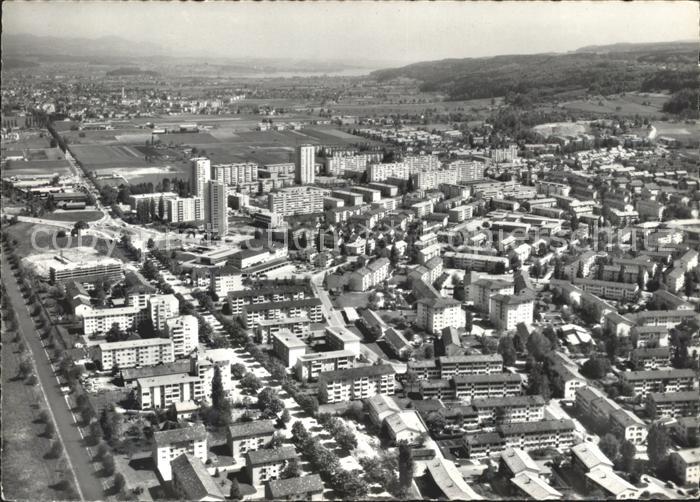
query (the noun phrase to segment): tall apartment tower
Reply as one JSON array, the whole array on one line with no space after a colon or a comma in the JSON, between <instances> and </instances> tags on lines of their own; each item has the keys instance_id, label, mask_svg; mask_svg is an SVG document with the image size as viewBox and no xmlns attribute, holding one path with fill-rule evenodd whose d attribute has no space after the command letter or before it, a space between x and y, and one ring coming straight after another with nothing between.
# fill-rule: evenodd
<instances>
[{"instance_id":1,"label":"tall apartment tower","mask_svg":"<svg viewBox=\"0 0 700 502\"><path fill-rule=\"evenodd\" d=\"M228 230L227 206L228 202L227 187L223 181L208 181L205 190L206 194L205 198L206 202L205 207L209 209L205 216L205 222L211 230L221 236L226 235Z\"/></svg>"},{"instance_id":2,"label":"tall apartment tower","mask_svg":"<svg viewBox=\"0 0 700 502\"><path fill-rule=\"evenodd\" d=\"M192 158L192 184L191 189L196 197L205 197L205 191L207 182L211 180L211 167L210 160L204 157Z\"/></svg>"},{"instance_id":3,"label":"tall apartment tower","mask_svg":"<svg viewBox=\"0 0 700 502\"><path fill-rule=\"evenodd\" d=\"M303 145L298 147L297 146L296 165L296 183L302 185L315 183L315 147L311 145Z\"/></svg>"}]
</instances>

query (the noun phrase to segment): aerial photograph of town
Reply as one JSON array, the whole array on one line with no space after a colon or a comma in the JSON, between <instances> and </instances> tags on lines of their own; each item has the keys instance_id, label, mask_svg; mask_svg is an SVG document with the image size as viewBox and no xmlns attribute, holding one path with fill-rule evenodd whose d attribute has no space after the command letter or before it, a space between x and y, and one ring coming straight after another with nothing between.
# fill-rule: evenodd
<instances>
[{"instance_id":1,"label":"aerial photograph of town","mask_svg":"<svg viewBox=\"0 0 700 502\"><path fill-rule=\"evenodd\" d=\"M1 497L7 501L522 500L697 500L700 496L700 4L692 1L432 2L251 2L23 1L2 2L1 161Z\"/></svg>"}]
</instances>

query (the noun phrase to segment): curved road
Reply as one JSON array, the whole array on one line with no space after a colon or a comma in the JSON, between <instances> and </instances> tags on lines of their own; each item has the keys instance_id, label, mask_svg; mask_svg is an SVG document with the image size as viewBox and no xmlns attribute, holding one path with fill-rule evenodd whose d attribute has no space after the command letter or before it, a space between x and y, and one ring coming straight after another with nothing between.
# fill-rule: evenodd
<instances>
[{"instance_id":1,"label":"curved road","mask_svg":"<svg viewBox=\"0 0 700 502\"><path fill-rule=\"evenodd\" d=\"M16 312L18 323L18 328L32 354L35 363L38 380L49 406L49 411L54 420L59 438L63 444L68 463L77 482L77 490L83 500L104 500L104 488L101 481L97 476L90 456L84 446L82 434L74 421L73 415L62 393L47 353L42 344L32 319L7 260L6 253L3 252L1 261L2 275L2 281L5 285L8 297Z\"/></svg>"}]
</instances>

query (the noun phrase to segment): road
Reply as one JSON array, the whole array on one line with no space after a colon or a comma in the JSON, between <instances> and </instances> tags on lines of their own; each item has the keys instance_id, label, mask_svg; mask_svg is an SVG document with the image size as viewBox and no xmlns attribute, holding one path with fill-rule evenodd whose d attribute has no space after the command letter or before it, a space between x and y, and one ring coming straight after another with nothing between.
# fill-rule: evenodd
<instances>
[{"instance_id":1,"label":"road","mask_svg":"<svg viewBox=\"0 0 700 502\"><path fill-rule=\"evenodd\" d=\"M101 481L97 476L90 456L84 447L81 433L75 423L73 415L60 389L60 384L53 370L48 354L43 346L14 276L7 261L7 254L3 252L1 264L2 268L2 280L6 288L7 296L16 312L18 323L18 328L32 354L36 367L37 377L55 423L58 436L63 444L68 463L77 481L77 488L82 500L104 500L104 489Z\"/></svg>"}]
</instances>

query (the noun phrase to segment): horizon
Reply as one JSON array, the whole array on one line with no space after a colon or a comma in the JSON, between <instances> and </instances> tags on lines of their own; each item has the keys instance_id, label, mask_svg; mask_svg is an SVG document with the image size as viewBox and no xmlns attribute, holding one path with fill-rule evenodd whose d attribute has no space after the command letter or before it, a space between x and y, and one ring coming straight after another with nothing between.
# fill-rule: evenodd
<instances>
[{"instance_id":1,"label":"horizon","mask_svg":"<svg viewBox=\"0 0 700 502\"><path fill-rule=\"evenodd\" d=\"M28 3L12 1L3 3L3 40L7 36L27 36L97 40L115 37L134 44L134 50L140 51L142 44L158 45L157 53L173 57L198 57L234 60L273 60L277 59L362 62L403 65L424 61L549 53L566 53L589 46L698 41L698 4L689 1L628 3L624 2L564 2L558 3L542 2L518 4L509 1L497 3L403 3L338 3L334 2L314 3L184 3L80 2Z\"/></svg>"}]
</instances>

